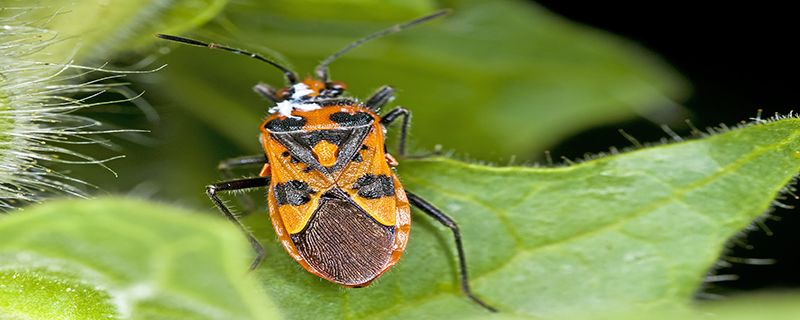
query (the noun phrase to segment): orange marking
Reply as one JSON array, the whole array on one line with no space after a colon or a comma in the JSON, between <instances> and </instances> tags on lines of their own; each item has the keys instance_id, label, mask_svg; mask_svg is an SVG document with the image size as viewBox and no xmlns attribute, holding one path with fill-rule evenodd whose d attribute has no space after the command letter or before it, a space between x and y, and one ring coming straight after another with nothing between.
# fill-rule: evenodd
<instances>
[{"instance_id":1,"label":"orange marking","mask_svg":"<svg viewBox=\"0 0 800 320\"><path fill-rule=\"evenodd\" d=\"M386 226L392 226L396 224L397 214L396 201L396 197L384 197L377 199L367 199L354 195L350 195L355 203L362 208L371 216L380 223Z\"/></svg>"},{"instance_id":2,"label":"orange marking","mask_svg":"<svg viewBox=\"0 0 800 320\"><path fill-rule=\"evenodd\" d=\"M341 81L333 81L331 87L335 89L346 90L347 87L346 83L345 83Z\"/></svg>"},{"instance_id":3,"label":"orange marking","mask_svg":"<svg viewBox=\"0 0 800 320\"><path fill-rule=\"evenodd\" d=\"M314 97L319 96L320 92L326 89L325 86L324 82L310 78L307 78L302 81L302 83L308 86L310 90L314 91L314 93L309 94L309 96Z\"/></svg>"},{"instance_id":4,"label":"orange marking","mask_svg":"<svg viewBox=\"0 0 800 320\"><path fill-rule=\"evenodd\" d=\"M298 206L285 205L278 207L282 221L286 229L290 234L294 234L298 233L304 229L308 223L314 211L319 205L319 196L313 196L308 203Z\"/></svg>"},{"instance_id":5,"label":"orange marking","mask_svg":"<svg viewBox=\"0 0 800 320\"><path fill-rule=\"evenodd\" d=\"M316 154L317 158L322 165L326 167L330 167L334 165L337 159L336 154L338 150L338 146L329 142L325 140L322 140L318 143L312 149L315 154Z\"/></svg>"},{"instance_id":6,"label":"orange marking","mask_svg":"<svg viewBox=\"0 0 800 320\"><path fill-rule=\"evenodd\" d=\"M288 88L283 88L276 91L276 96L280 99L286 99L290 96L291 92Z\"/></svg>"},{"instance_id":7,"label":"orange marking","mask_svg":"<svg viewBox=\"0 0 800 320\"><path fill-rule=\"evenodd\" d=\"M271 176L271 167L269 163L265 163L259 174L259 176L263 177L267 177Z\"/></svg>"}]
</instances>

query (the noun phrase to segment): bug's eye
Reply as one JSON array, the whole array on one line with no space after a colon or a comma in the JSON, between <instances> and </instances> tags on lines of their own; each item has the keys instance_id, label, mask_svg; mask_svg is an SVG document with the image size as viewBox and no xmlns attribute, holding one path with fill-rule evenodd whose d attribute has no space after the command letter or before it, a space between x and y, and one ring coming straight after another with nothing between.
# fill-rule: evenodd
<instances>
[{"instance_id":1,"label":"bug's eye","mask_svg":"<svg viewBox=\"0 0 800 320\"><path fill-rule=\"evenodd\" d=\"M335 82L328 83L326 86L326 90L328 95L333 96L337 96L343 93L347 86L344 82L338 81L333 81Z\"/></svg>"},{"instance_id":2,"label":"bug's eye","mask_svg":"<svg viewBox=\"0 0 800 320\"><path fill-rule=\"evenodd\" d=\"M346 90L347 86L346 83L339 81L334 81L329 85L329 89L342 91Z\"/></svg>"},{"instance_id":3,"label":"bug's eye","mask_svg":"<svg viewBox=\"0 0 800 320\"><path fill-rule=\"evenodd\" d=\"M292 90L289 88L283 88L276 91L276 97L282 100L285 100L289 98L287 97L290 97L292 93Z\"/></svg>"}]
</instances>

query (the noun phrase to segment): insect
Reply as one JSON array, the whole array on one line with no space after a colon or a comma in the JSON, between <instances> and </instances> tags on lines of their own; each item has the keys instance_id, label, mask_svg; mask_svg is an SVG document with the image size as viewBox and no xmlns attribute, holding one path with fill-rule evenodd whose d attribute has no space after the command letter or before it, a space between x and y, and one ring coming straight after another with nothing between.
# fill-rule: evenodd
<instances>
[{"instance_id":1,"label":"insect","mask_svg":"<svg viewBox=\"0 0 800 320\"><path fill-rule=\"evenodd\" d=\"M257 268L265 254L263 247L240 223L218 196L218 192L267 187L269 212L275 231L286 251L308 271L337 284L354 288L366 286L397 263L407 244L410 230L410 204L414 206L452 230L458 254L462 292L474 302L490 311L497 311L473 295L470 289L461 236L455 221L430 203L403 188L391 167L399 164L385 149L385 128L402 116L402 123L398 156L404 155L410 112L400 106L378 117L379 110L392 98L395 89L385 85L363 103L341 96L347 87L345 83L330 80L327 66L337 58L364 42L447 14L451 10L444 10L382 31L361 39L334 54L315 68L315 77L299 81L295 73L259 55L227 47L169 35L156 35L160 38L185 44L224 50L249 56L269 64L283 71L289 86L279 89L263 84L255 85L255 91L277 104L262 126L260 139L266 154L227 160L218 166L227 180L232 178L231 167L263 165L258 178L231 180L207 186L207 194L223 214L245 234L257 254L250 270ZM249 197L243 200L248 207Z\"/></svg>"}]
</instances>

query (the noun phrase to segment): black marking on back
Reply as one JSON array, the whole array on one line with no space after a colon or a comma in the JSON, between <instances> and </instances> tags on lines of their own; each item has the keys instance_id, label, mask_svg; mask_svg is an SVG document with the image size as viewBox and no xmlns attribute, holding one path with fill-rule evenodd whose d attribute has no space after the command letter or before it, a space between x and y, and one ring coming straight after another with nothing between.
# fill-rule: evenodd
<instances>
[{"instance_id":1,"label":"black marking on back","mask_svg":"<svg viewBox=\"0 0 800 320\"><path fill-rule=\"evenodd\" d=\"M296 164L302 161L297 157L293 155L288 151L285 151L280 155L284 157L289 157L290 163L295 164Z\"/></svg>"},{"instance_id":2,"label":"black marking on back","mask_svg":"<svg viewBox=\"0 0 800 320\"><path fill-rule=\"evenodd\" d=\"M382 225L354 203L342 190L335 188L323 194L318 207L303 230L291 236L296 247L310 265L319 273L337 283L348 285L362 284L375 278L390 260L394 249L395 227Z\"/></svg>"},{"instance_id":3,"label":"black marking on back","mask_svg":"<svg viewBox=\"0 0 800 320\"><path fill-rule=\"evenodd\" d=\"M306 183L302 181L293 180L285 183L279 183L275 185L273 190L276 203L280 206L287 204L294 206L299 206L308 203L311 199L310 195L317 193Z\"/></svg>"},{"instance_id":4,"label":"black marking on back","mask_svg":"<svg viewBox=\"0 0 800 320\"><path fill-rule=\"evenodd\" d=\"M296 133L272 133L270 136L276 140L288 149L292 150L293 156L298 158L302 162L312 169L321 172L328 172L319 162L314 155L310 148L298 142L294 137Z\"/></svg>"},{"instance_id":5,"label":"black marking on back","mask_svg":"<svg viewBox=\"0 0 800 320\"><path fill-rule=\"evenodd\" d=\"M330 115L329 118L331 120L338 123L342 127L354 127L363 126L371 124L374 120L373 116L368 113L364 112L359 112L352 114L345 112L337 112Z\"/></svg>"},{"instance_id":6,"label":"black marking on back","mask_svg":"<svg viewBox=\"0 0 800 320\"><path fill-rule=\"evenodd\" d=\"M308 119L301 117L288 117L282 120L278 118L272 120L268 122L264 125L265 129L271 132L282 132L297 131L302 130Z\"/></svg>"},{"instance_id":7,"label":"black marking on back","mask_svg":"<svg viewBox=\"0 0 800 320\"><path fill-rule=\"evenodd\" d=\"M352 132L351 130L321 130L317 131L311 131L307 132L297 133L295 139L302 144L310 148L312 148L321 141L325 140L332 144L339 146L343 141L347 139Z\"/></svg>"},{"instance_id":8,"label":"black marking on back","mask_svg":"<svg viewBox=\"0 0 800 320\"><path fill-rule=\"evenodd\" d=\"M322 107L333 106L348 106L356 104L355 100L344 98L340 98L336 99L323 99L315 101L316 103Z\"/></svg>"},{"instance_id":9,"label":"black marking on back","mask_svg":"<svg viewBox=\"0 0 800 320\"><path fill-rule=\"evenodd\" d=\"M393 180L392 178L386 175L379 175L367 174L358 178L351 188L357 191L358 196L368 199L378 199L384 197L390 197L395 196L395 190Z\"/></svg>"},{"instance_id":10,"label":"black marking on back","mask_svg":"<svg viewBox=\"0 0 800 320\"><path fill-rule=\"evenodd\" d=\"M332 173L340 170L355 157L364 140L373 127L371 126L364 126L364 127L314 131L306 132L271 133L271 137L275 139L282 144L289 150L292 150L293 157L297 157L302 162L312 169L324 173ZM327 168L321 165L311 149L321 140L325 140L330 142L339 146L336 161L332 166Z\"/></svg>"},{"instance_id":11,"label":"black marking on back","mask_svg":"<svg viewBox=\"0 0 800 320\"><path fill-rule=\"evenodd\" d=\"M342 142L342 143L339 147L337 158L335 164L330 168L331 172L339 171L342 168L354 158L367 135L371 132L373 126L365 126L352 129L352 133L349 138Z\"/></svg>"}]
</instances>

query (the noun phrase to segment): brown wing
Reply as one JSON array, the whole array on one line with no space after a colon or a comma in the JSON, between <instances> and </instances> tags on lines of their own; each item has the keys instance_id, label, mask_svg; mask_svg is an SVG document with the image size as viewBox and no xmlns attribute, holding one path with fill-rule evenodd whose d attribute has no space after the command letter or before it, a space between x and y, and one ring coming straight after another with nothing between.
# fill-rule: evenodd
<instances>
[{"instance_id":1,"label":"brown wing","mask_svg":"<svg viewBox=\"0 0 800 320\"><path fill-rule=\"evenodd\" d=\"M348 195L338 188L334 188L322 195L318 207L304 229L291 237L296 247L309 265L321 276L334 282L347 286L359 286L368 284L385 270L392 257L395 240L395 227L382 225L351 200Z\"/></svg>"}]
</instances>

